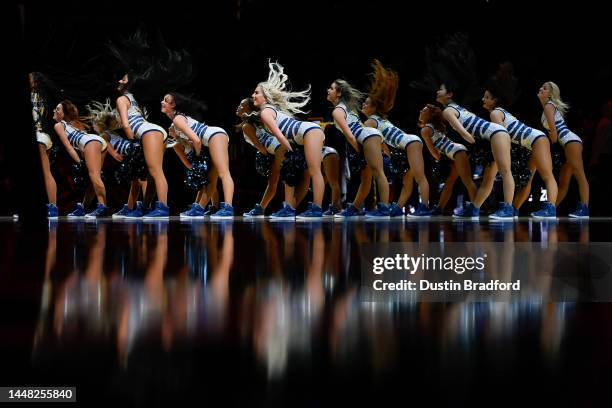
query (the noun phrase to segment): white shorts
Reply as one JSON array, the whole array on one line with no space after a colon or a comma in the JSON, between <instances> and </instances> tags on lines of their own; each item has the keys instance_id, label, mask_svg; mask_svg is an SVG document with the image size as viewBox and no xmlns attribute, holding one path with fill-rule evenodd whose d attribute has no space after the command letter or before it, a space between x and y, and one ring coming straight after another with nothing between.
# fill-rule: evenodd
<instances>
[{"instance_id":1,"label":"white shorts","mask_svg":"<svg viewBox=\"0 0 612 408\"><path fill-rule=\"evenodd\" d=\"M580 137L571 131L566 133L563 137L559 137L558 140L559 144L563 147L564 147L569 143L575 142L582 143L582 141Z\"/></svg>"},{"instance_id":2,"label":"white shorts","mask_svg":"<svg viewBox=\"0 0 612 408\"><path fill-rule=\"evenodd\" d=\"M36 132L36 138L37 142L41 144L46 146L46 150L47 150L51 149L52 145L52 141L49 135L45 133L37 131Z\"/></svg>"},{"instance_id":3,"label":"white shorts","mask_svg":"<svg viewBox=\"0 0 612 408\"><path fill-rule=\"evenodd\" d=\"M148 122L142 116L136 115L138 116L129 116L128 120L130 127L136 139L141 140L145 134L154 131L158 131L162 133L163 137L163 141L165 142L168 136L166 131L161 127L155 124Z\"/></svg>"},{"instance_id":4,"label":"white shorts","mask_svg":"<svg viewBox=\"0 0 612 408\"><path fill-rule=\"evenodd\" d=\"M385 143L386 143L391 147L402 150L405 150L409 144L416 142L421 143L422 145L422 140L418 136L410 134L402 134L400 138L395 140L394 143L387 143L387 139L385 139Z\"/></svg>"},{"instance_id":5,"label":"white shorts","mask_svg":"<svg viewBox=\"0 0 612 408\"><path fill-rule=\"evenodd\" d=\"M99 142L103 145L101 150L102 152L106 151L107 147L107 142L101 137L97 135L91 134L86 134L80 138L78 145L78 149L82 152L84 152L85 146L91 142Z\"/></svg>"},{"instance_id":6,"label":"white shorts","mask_svg":"<svg viewBox=\"0 0 612 408\"><path fill-rule=\"evenodd\" d=\"M365 141L371 137L375 137L376 136L381 138L382 140L383 136L382 133L378 130L374 128L367 127L363 127L363 128L358 129L354 134L358 143L361 145L363 145Z\"/></svg>"},{"instance_id":7,"label":"white shorts","mask_svg":"<svg viewBox=\"0 0 612 408\"><path fill-rule=\"evenodd\" d=\"M229 137L224 129L217 127L208 126L204 134L200 137L203 145L204 146L208 147L209 145L210 140L215 136L221 134L225 135L228 139L229 141Z\"/></svg>"},{"instance_id":8,"label":"white shorts","mask_svg":"<svg viewBox=\"0 0 612 408\"><path fill-rule=\"evenodd\" d=\"M333 148L328 146L324 146L322 150L322 161L324 161L327 156L332 155L338 155L338 152Z\"/></svg>"}]
</instances>

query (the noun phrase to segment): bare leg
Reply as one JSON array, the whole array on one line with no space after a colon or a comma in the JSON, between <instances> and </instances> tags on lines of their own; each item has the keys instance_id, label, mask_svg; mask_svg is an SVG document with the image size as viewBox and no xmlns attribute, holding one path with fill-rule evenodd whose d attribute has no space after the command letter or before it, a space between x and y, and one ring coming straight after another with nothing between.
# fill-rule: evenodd
<instances>
[{"instance_id":1,"label":"bare leg","mask_svg":"<svg viewBox=\"0 0 612 408\"><path fill-rule=\"evenodd\" d=\"M165 205L167 205L167 198L168 186L166 178L163 172L163 156L165 152L165 147L162 133L157 131L152 131L145 134L141 141L143 148L145 159L149 173L154 181L158 200Z\"/></svg>"},{"instance_id":2,"label":"bare leg","mask_svg":"<svg viewBox=\"0 0 612 408\"><path fill-rule=\"evenodd\" d=\"M47 194L48 202L54 205L57 205L57 187L56 182L51 172L50 164L46 146L39 143L38 145L42 168L46 192Z\"/></svg>"},{"instance_id":3,"label":"bare leg","mask_svg":"<svg viewBox=\"0 0 612 408\"><path fill-rule=\"evenodd\" d=\"M83 153L91 182L99 203L106 205L106 193L104 184L101 178L101 169L103 160L103 156L101 152L102 147L101 143L95 142L90 142L85 147Z\"/></svg>"},{"instance_id":4,"label":"bare leg","mask_svg":"<svg viewBox=\"0 0 612 408\"><path fill-rule=\"evenodd\" d=\"M229 168L228 141L228 137L223 137L223 135L217 135L209 140L209 149L213 164L217 171L218 175L221 179L223 187L224 199L225 203L231 206L232 204L234 189L234 183Z\"/></svg>"},{"instance_id":5,"label":"bare leg","mask_svg":"<svg viewBox=\"0 0 612 408\"><path fill-rule=\"evenodd\" d=\"M315 129L307 133L304 137L304 146L305 156L308 167L308 171L313 184L313 203L320 207L322 203L325 185L321 171L321 166L322 150L324 139L324 134L322 130Z\"/></svg>"},{"instance_id":6,"label":"bare leg","mask_svg":"<svg viewBox=\"0 0 612 408\"><path fill-rule=\"evenodd\" d=\"M339 156L335 154L330 154L324 159L323 163L323 167L326 178L331 190L332 197L331 201L333 206L338 209L341 207L341 195L339 179L340 177L340 169Z\"/></svg>"},{"instance_id":7,"label":"bare leg","mask_svg":"<svg viewBox=\"0 0 612 408\"><path fill-rule=\"evenodd\" d=\"M376 180L376 184L378 189L379 200L378 201L384 204L388 204L389 200L389 188L388 181L384 173L382 151L381 153L382 137L370 137L363 143L363 148L366 161L372 172L372 176Z\"/></svg>"},{"instance_id":8,"label":"bare leg","mask_svg":"<svg viewBox=\"0 0 612 408\"><path fill-rule=\"evenodd\" d=\"M422 151L423 144L414 142L407 146L407 151L408 161L415 180L418 183L421 200L425 205L429 206L429 184L425 175Z\"/></svg>"}]
</instances>

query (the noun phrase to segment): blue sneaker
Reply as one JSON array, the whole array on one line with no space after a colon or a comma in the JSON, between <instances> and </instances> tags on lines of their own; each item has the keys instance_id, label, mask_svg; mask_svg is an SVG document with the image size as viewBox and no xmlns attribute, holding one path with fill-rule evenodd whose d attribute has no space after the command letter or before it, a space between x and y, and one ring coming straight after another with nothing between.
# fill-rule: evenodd
<instances>
[{"instance_id":1,"label":"blue sneaker","mask_svg":"<svg viewBox=\"0 0 612 408\"><path fill-rule=\"evenodd\" d=\"M58 217L59 212L57 206L51 203L47 204L48 213L47 218L50 219L57 219Z\"/></svg>"},{"instance_id":2,"label":"blue sneaker","mask_svg":"<svg viewBox=\"0 0 612 408\"><path fill-rule=\"evenodd\" d=\"M215 206L211 204L209 204L206 209L204 213L204 216L210 216L214 214L218 211L218 208Z\"/></svg>"},{"instance_id":3,"label":"blue sneaker","mask_svg":"<svg viewBox=\"0 0 612 408\"><path fill-rule=\"evenodd\" d=\"M147 220L169 220L169 207L159 201L155 203L154 209L142 217L142 219Z\"/></svg>"},{"instance_id":4,"label":"blue sneaker","mask_svg":"<svg viewBox=\"0 0 612 408\"><path fill-rule=\"evenodd\" d=\"M190 209L184 212L181 212L179 218L183 219L204 218L204 214L205 210L198 204L197 203L193 203Z\"/></svg>"},{"instance_id":5,"label":"blue sneaker","mask_svg":"<svg viewBox=\"0 0 612 408\"><path fill-rule=\"evenodd\" d=\"M546 202L544 203L543 203L542 207L539 211L531 213L532 218L549 218L556 219L556 210L555 206L551 203L550 202Z\"/></svg>"},{"instance_id":6,"label":"blue sneaker","mask_svg":"<svg viewBox=\"0 0 612 408\"><path fill-rule=\"evenodd\" d=\"M431 215L431 210L423 203L419 202L419 203L416 210L412 213L409 212L405 215L408 217L419 218L430 217Z\"/></svg>"},{"instance_id":7,"label":"blue sneaker","mask_svg":"<svg viewBox=\"0 0 612 408\"><path fill-rule=\"evenodd\" d=\"M308 205L308 209L305 211L296 216L296 219L301 220L321 220L323 216L323 212L321 207L313 203L309 203Z\"/></svg>"},{"instance_id":8,"label":"blue sneaker","mask_svg":"<svg viewBox=\"0 0 612 408\"><path fill-rule=\"evenodd\" d=\"M339 213L334 215L335 218L349 218L361 216L363 215L363 211L357 208L354 204L350 203L348 204L347 204L346 208Z\"/></svg>"},{"instance_id":9,"label":"blue sneaker","mask_svg":"<svg viewBox=\"0 0 612 408\"><path fill-rule=\"evenodd\" d=\"M296 214L296 213L295 209L285 202L283 202L283 207L279 210L271 214L270 218L275 219L294 219Z\"/></svg>"},{"instance_id":10,"label":"blue sneaker","mask_svg":"<svg viewBox=\"0 0 612 408\"><path fill-rule=\"evenodd\" d=\"M514 207L510 204L505 202L501 202L497 211L489 215L489 219L500 220L513 220L515 212Z\"/></svg>"},{"instance_id":11,"label":"blue sneaker","mask_svg":"<svg viewBox=\"0 0 612 408\"><path fill-rule=\"evenodd\" d=\"M265 218L264 210L263 209L260 204L256 204L255 207L248 212L243 214L244 217L253 218Z\"/></svg>"},{"instance_id":12,"label":"blue sneaker","mask_svg":"<svg viewBox=\"0 0 612 408\"><path fill-rule=\"evenodd\" d=\"M577 206L576 210L569 214L569 217L574 218L579 218L584 219L589 218L589 210L587 206L583 203L579 202Z\"/></svg>"},{"instance_id":13,"label":"blue sneaker","mask_svg":"<svg viewBox=\"0 0 612 408\"><path fill-rule=\"evenodd\" d=\"M479 219L480 213L480 209L475 207L471 202L462 208L455 209L453 216L455 218L471 219L475 219L475 220Z\"/></svg>"},{"instance_id":14,"label":"blue sneaker","mask_svg":"<svg viewBox=\"0 0 612 408\"><path fill-rule=\"evenodd\" d=\"M144 208L142 202L138 201L135 208L130 210L128 206L129 211L124 215L124 219L138 219L142 218L145 214Z\"/></svg>"},{"instance_id":15,"label":"blue sneaker","mask_svg":"<svg viewBox=\"0 0 612 408\"><path fill-rule=\"evenodd\" d=\"M332 217L332 219L335 215L340 213L340 210L332 205L331 203L328 208L329 209L324 212L323 213L323 217L327 218Z\"/></svg>"},{"instance_id":16,"label":"blue sneaker","mask_svg":"<svg viewBox=\"0 0 612 408\"><path fill-rule=\"evenodd\" d=\"M233 218L234 214L234 210L232 206L224 202L220 202L220 208L217 212L210 216L210 219L224 219Z\"/></svg>"},{"instance_id":17,"label":"blue sneaker","mask_svg":"<svg viewBox=\"0 0 612 408\"><path fill-rule=\"evenodd\" d=\"M86 214L86 212L82 204L83 203L77 203L76 208L73 212L69 213L67 216L71 218L81 218L85 216Z\"/></svg>"},{"instance_id":18,"label":"blue sneaker","mask_svg":"<svg viewBox=\"0 0 612 408\"><path fill-rule=\"evenodd\" d=\"M389 216L392 217L403 217L403 215L404 215L401 207L396 203L391 203L389 207Z\"/></svg>"},{"instance_id":19,"label":"blue sneaker","mask_svg":"<svg viewBox=\"0 0 612 408\"><path fill-rule=\"evenodd\" d=\"M442 211L440 207L438 205L434 205L431 209L430 211L430 215L433 216L440 216L442 215Z\"/></svg>"},{"instance_id":20,"label":"blue sneaker","mask_svg":"<svg viewBox=\"0 0 612 408\"><path fill-rule=\"evenodd\" d=\"M132 211L129 207L128 204L124 204L121 210L120 210L112 215L112 218L115 219L120 219L125 218L125 217L128 213Z\"/></svg>"},{"instance_id":21,"label":"blue sneaker","mask_svg":"<svg viewBox=\"0 0 612 408\"><path fill-rule=\"evenodd\" d=\"M98 203L95 209L91 212L85 215L85 218L95 218L106 217L108 213L108 207L102 203Z\"/></svg>"},{"instance_id":22,"label":"blue sneaker","mask_svg":"<svg viewBox=\"0 0 612 408\"><path fill-rule=\"evenodd\" d=\"M375 209L370 211L367 211L365 215L366 219L388 219L389 217L390 211L390 207L388 204L378 203Z\"/></svg>"}]
</instances>

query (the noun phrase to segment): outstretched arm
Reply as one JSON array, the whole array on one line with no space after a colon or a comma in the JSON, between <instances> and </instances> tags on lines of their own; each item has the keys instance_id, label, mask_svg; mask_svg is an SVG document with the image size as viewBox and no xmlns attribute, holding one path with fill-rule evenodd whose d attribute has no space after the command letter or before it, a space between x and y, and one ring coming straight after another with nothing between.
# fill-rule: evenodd
<instances>
[{"instance_id":1,"label":"outstretched arm","mask_svg":"<svg viewBox=\"0 0 612 408\"><path fill-rule=\"evenodd\" d=\"M263 123L272 134L272 135L276 137L279 141L288 151L292 151L291 145L287 139L283 134L278 127L276 123L276 119L272 110L264 108L260 114L261 119Z\"/></svg>"},{"instance_id":2,"label":"outstretched arm","mask_svg":"<svg viewBox=\"0 0 612 408\"><path fill-rule=\"evenodd\" d=\"M544 106L544 115L549 127L549 136L553 144L558 141L558 136L555 121L555 106L549 103Z\"/></svg>"},{"instance_id":3,"label":"outstretched arm","mask_svg":"<svg viewBox=\"0 0 612 408\"><path fill-rule=\"evenodd\" d=\"M116 101L116 107L119 114L122 127L126 135L130 140L134 140L134 135L129 125L128 117L127 113L130 106L130 102L129 99L123 96L119 96Z\"/></svg>"},{"instance_id":4,"label":"outstretched arm","mask_svg":"<svg viewBox=\"0 0 612 408\"><path fill-rule=\"evenodd\" d=\"M258 151L267 156L268 152L266 149L256 136L256 132L255 128L252 124L246 123L242 125L242 131L245 136L251 141Z\"/></svg>"},{"instance_id":5,"label":"outstretched arm","mask_svg":"<svg viewBox=\"0 0 612 408\"><path fill-rule=\"evenodd\" d=\"M70 156L75 162L79 163L81 160L78 154L74 148L69 142L62 123L56 123L54 126L54 130L55 130Z\"/></svg>"},{"instance_id":6,"label":"outstretched arm","mask_svg":"<svg viewBox=\"0 0 612 408\"><path fill-rule=\"evenodd\" d=\"M429 153L433 156L435 160L440 160L440 153L433 145L433 143L431 139L433 132L431 128L427 126L424 126L421 130L421 135L428 149Z\"/></svg>"},{"instance_id":7,"label":"outstretched arm","mask_svg":"<svg viewBox=\"0 0 612 408\"><path fill-rule=\"evenodd\" d=\"M199 156L201 151L202 143L200 138L188 125L187 119L183 115L178 115L174 117L173 122L174 127L187 136L191 142L193 146L197 156Z\"/></svg>"},{"instance_id":8,"label":"outstretched arm","mask_svg":"<svg viewBox=\"0 0 612 408\"><path fill-rule=\"evenodd\" d=\"M345 115L345 111L341 108L336 107L332 113L333 120L337 123L345 137L354 150L358 152L360 151L359 145L355 137L349 127Z\"/></svg>"},{"instance_id":9,"label":"outstretched arm","mask_svg":"<svg viewBox=\"0 0 612 408\"><path fill-rule=\"evenodd\" d=\"M455 130L469 143L473 144L475 141L474 137L465 129L458 119L454 112L455 112L453 108L446 108L442 114L444 118L451 126Z\"/></svg>"}]
</instances>

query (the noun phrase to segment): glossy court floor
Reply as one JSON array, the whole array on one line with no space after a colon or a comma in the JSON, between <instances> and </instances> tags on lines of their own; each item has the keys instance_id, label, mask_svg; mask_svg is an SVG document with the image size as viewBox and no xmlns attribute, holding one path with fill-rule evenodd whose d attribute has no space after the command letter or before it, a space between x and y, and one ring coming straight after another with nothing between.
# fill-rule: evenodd
<instances>
[{"instance_id":1,"label":"glossy court floor","mask_svg":"<svg viewBox=\"0 0 612 408\"><path fill-rule=\"evenodd\" d=\"M446 216L425 221L404 220L303 223L248 221L238 217L228 222L171 222L52 221L44 228L28 228L7 218L0 222L1 287L4 322L0 339L5 354L1 385L22 386L76 386L78 403L94 405L148 406L193 406L373 406L397 404L516 406L608 406L610 373L612 369L612 308L608 302L557 302L548 298L546 285L521 301L460 302L426 302L412 298L392 297L387 301L367 302L362 298L360 249L367 243L416 242L499 242L511 249L514 243L537 242L544 246L561 242L609 242L612 219L535 221L525 217L510 223L455 221Z\"/></svg>"}]
</instances>

